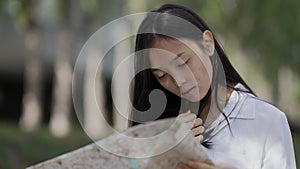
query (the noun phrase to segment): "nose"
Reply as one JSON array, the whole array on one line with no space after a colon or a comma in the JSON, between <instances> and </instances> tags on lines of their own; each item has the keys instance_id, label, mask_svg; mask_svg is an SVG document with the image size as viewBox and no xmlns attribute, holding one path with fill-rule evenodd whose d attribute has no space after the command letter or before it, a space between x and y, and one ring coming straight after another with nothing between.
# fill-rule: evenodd
<instances>
[{"instance_id":1,"label":"nose","mask_svg":"<svg viewBox=\"0 0 300 169\"><path fill-rule=\"evenodd\" d=\"M179 87L181 87L186 83L186 79L185 75L182 74L178 72L177 72L173 74L174 83Z\"/></svg>"}]
</instances>

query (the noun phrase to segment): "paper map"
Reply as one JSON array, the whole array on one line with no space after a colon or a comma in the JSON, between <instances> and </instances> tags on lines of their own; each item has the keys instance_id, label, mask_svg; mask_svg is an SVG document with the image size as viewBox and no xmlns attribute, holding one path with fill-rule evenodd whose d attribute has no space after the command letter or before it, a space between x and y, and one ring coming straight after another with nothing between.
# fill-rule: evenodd
<instances>
[{"instance_id":1,"label":"paper map","mask_svg":"<svg viewBox=\"0 0 300 169\"><path fill-rule=\"evenodd\" d=\"M193 159L201 161L210 161L205 153L204 148L200 143L196 141L190 131L185 124L177 122L174 118L170 119L166 119L140 125L128 129L121 133L116 133L109 136L94 143L57 157L30 167L27 169L100 169L149 169L173 169L177 168L177 163L180 161L186 162L188 160Z\"/></svg>"}]
</instances>

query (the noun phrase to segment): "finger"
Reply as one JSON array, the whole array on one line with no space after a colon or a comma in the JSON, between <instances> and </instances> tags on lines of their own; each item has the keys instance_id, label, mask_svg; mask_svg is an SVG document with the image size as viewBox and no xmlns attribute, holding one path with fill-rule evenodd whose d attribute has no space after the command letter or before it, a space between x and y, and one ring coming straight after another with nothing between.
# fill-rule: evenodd
<instances>
[{"instance_id":1,"label":"finger","mask_svg":"<svg viewBox=\"0 0 300 169\"><path fill-rule=\"evenodd\" d=\"M203 135L200 135L196 137L195 138L197 142L201 142L203 139Z\"/></svg>"},{"instance_id":2,"label":"finger","mask_svg":"<svg viewBox=\"0 0 300 169\"><path fill-rule=\"evenodd\" d=\"M178 117L182 117L187 115L192 113L191 112L189 109L187 112L179 114Z\"/></svg>"},{"instance_id":3,"label":"finger","mask_svg":"<svg viewBox=\"0 0 300 169\"><path fill-rule=\"evenodd\" d=\"M188 116L192 114L191 111L188 111L188 112L181 114L180 113L177 117L177 119L183 119Z\"/></svg>"},{"instance_id":4,"label":"finger","mask_svg":"<svg viewBox=\"0 0 300 169\"><path fill-rule=\"evenodd\" d=\"M203 125L203 120L201 118L197 118L196 117L195 122L193 127L197 127L198 126Z\"/></svg>"},{"instance_id":5,"label":"finger","mask_svg":"<svg viewBox=\"0 0 300 169\"><path fill-rule=\"evenodd\" d=\"M190 161L187 163L189 167L196 169L214 169L216 168L212 165L206 164L207 163L202 163L198 161L192 161L194 160Z\"/></svg>"},{"instance_id":6,"label":"finger","mask_svg":"<svg viewBox=\"0 0 300 169\"><path fill-rule=\"evenodd\" d=\"M192 129L194 122L192 121L188 122L185 122L185 123L188 127L188 129Z\"/></svg>"},{"instance_id":7,"label":"finger","mask_svg":"<svg viewBox=\"0 0 300 169\"><path fill-rule=\"evenodd\" d=\"M184 169L193 169L190 167L186 164L182 162L179 162L178 165L179 168Z\"/></svg>"},{"instance_id":8,"label":"finger","mask_svg":"<svg viewBox=\"0 0 300 169\"><path fill-rule=\"evenodd\" d=\"M187 115L185 116L183 116L179 117L178 115L177 120L178 120L182 122L186 122L184 123L189 122L193 122L193 125L196 118L196 115L192 113Z\"/></svg>"},{"instance_id":9,"label":"finger","mask_svg":"<svg viewBox=\"0 0 300 169\"><path fill-rule=\"evenodd\" d=\"M205 129L203 126L198 126L200 127L193 128L192 131L193 135L195 136L199 135L203 133Z\"/></svg>"}]
</instances>

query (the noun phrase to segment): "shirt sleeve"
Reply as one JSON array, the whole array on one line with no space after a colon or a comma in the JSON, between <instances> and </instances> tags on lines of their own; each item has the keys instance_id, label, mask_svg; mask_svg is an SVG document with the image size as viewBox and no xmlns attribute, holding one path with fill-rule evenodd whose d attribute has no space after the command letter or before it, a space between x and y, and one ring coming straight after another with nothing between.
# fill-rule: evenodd
<instances>
[{"instance_id":1,"label":"shirt sleeve","mask_svg":"<svg viewBox=\"0 0 300 169\"><path fill-rule=\"evenodd\" d=\"M294 152L293 144L290 130L287 119L284 113L280 111L278 115L279 116L274 117L272 124L269 128L267 135L268 135L265 142L264 156L262 165L262 169L273 169L277 168L284 169L296 169L295 157Z\"/></svg>"}]
</instances>

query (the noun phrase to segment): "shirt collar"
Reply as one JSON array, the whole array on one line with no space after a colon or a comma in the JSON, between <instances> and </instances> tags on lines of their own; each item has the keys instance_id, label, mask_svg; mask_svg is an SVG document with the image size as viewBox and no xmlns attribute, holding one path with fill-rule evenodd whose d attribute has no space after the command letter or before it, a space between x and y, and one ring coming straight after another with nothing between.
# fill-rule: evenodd
<instances>
[{"instance_id":1,"label":"shirt collar","mask_svg":"<svg viewBox=\"0 0 300 169\"><path fill-rule=\"evenodd\" d=\"M227 103L224 109L223 108L223 113L225 114L228 119L229 123L233 123L231 122L235 119L246 120L251 120L255 119L255 111L253 111L253 106L244 103L247 97L255 97L251 94L246 92L244 92L233 90ZM207 127L207 130L211 130L217 128L222 128L227 125L227 122L225 118L221 113L218 118L212 123ZM242 84L238 83L234 88L239 89L244 91L248 91L247 90Z\"/></svg>"},{"instance_id":2,"label":"shirt collar","mask_svg":"<svg viewBox=\"0 0 300 169\"><path fill-rule=\"evenodd\" d=\"M244 120L251 119L255 119L255 113L253 105L245 104L244 104L247 98L252 97L256 97L252 94L250 93L246 93L250 90L248 90L241 84L239 83L233 88L239 89L246 92L236 91L237 90L233 90L233 91L226 106L223 111L228 118L229 116L229 119L246 119Z\"/></svg>"},{"instance_id":3,"label":"shirt collar","mask_svg":"<svg viewBox=\"0 0 300 169\"><path fill-rule=\"evenodd\" d=\"M236 120L251 120L255 119L255 113L253 105L248 104L244 104L244 103L248 97L256 97L250 93L233 90L229 99L223 111L227 118L229 123L233 123ZM204 141L208 140L215 135L228 124L224 116L223 115L219 115L219 117L212 123L207 127L204 133ZM243 85L239 83L233 88L239 89L244 91L248 91L247 90Z\"/></svg>"}]
</instances>

